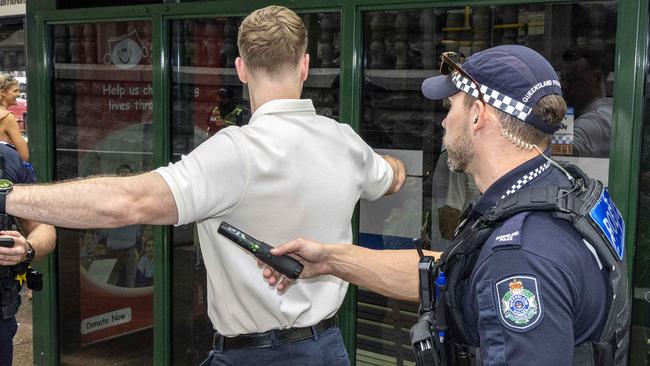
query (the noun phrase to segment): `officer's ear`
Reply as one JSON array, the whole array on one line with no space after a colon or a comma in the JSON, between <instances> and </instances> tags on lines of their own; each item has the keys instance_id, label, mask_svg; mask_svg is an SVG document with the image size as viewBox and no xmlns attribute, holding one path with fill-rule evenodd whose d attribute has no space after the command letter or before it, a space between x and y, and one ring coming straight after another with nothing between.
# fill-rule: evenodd
<instances>
[{"instance_id":1,"label":"officer's ear","mask_svg":"<svg viewBox=\"0 0 650 366\"><path fill-rule=\"evenodd\" d=\"M472 124L472 128L476 131L481 129L485 126L486 114L486 104L478 99L475 99L471 106L469 110L469 115L471 119Z\"/></svg>"}]
</instances>

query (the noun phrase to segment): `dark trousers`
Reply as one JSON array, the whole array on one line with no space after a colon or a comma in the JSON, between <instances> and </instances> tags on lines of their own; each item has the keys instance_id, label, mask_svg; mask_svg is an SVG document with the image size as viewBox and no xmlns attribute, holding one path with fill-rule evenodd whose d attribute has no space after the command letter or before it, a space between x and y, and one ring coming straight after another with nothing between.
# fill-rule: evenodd
<instances>
[{"instance_id":1,"label":"dark trousers","mask_svg":"<svg viewBox=\"0 0 650 366\"><path fill-rule=\"evenodd\" d=\"M17 329L17 323L15 317L12 317L8 319L0 319L0 366L12 366L13 350L13 339L16 333Z\"/></svg>"},{"instance_id":2,"label":"dark trousers","mask_svg":"<svg viewBox=\"0 0 650 366\"><path fill-rule=\"evenodd\" d=\"M248 348L222 351L212 350L207 359L199 366L245 366L249 365L260 366L349 366L349 360L340 331L338 327L333 327L316 336L299 341L261 348Z\"/></svg>"}]
</instances>

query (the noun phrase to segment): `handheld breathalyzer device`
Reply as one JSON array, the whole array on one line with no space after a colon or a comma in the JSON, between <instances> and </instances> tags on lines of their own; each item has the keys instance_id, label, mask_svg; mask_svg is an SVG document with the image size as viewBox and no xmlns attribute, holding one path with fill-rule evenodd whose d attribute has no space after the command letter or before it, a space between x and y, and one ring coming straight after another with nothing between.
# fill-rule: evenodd
<instances>
[{"instance_id":1,"label":"handheld breathalyzer device","mask_svg":"<svg viewBox=\"0 0 650 366\"><path fill-rule=\"evenodd\" d=\"M270 251L273 247L263 242L256 239L223 221L218 230L219 233L251 253L256 257L276 270L289 278L294 279L298 278L304 266L297 260L287 255L277 256L272 255Z\"/></svg>"}]
</instances>

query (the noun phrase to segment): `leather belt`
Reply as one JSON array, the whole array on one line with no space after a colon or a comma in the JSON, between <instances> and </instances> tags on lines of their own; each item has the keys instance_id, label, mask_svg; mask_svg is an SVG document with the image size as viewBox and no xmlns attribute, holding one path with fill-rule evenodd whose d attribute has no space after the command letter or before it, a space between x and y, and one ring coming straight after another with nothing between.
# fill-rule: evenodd
<instances>
[{"instance_id":1,"label":"leather belt","mask_svg":"<svg viewBox=\"0 0 650 366\"><path fill-rule=\"evenodd\" d=\"M328 330L336 325L336 317L332 317L321 321L315 325L310 327L292 328L277 330L271 330L266 332L245 334L233 337L226 337L215 331L213 341L213 348L219 351L249 348L259 348L270 347L276 345L294 342L314 337Z\"/></svg>"}]
</instances>

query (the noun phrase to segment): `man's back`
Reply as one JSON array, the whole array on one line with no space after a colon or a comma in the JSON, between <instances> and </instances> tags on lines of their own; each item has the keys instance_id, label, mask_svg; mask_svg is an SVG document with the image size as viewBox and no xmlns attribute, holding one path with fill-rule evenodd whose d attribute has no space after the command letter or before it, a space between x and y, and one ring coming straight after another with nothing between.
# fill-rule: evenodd
<instances>
[{"instance_id":1,"label":"man's back","mask_svg":"<svg viewBox=\"0 0 650 366\"><path fill-rule=\"evenodd\" d=\"M226 128L196 149L180 166L200 166L201 175L187 181L188 186L180 191L171 184L176 200L189 203L186 207L179 207L179 223L199 220L198 230L209 279L209 315L217 330L224 335L258 332L279 328L309 326L333 315L341 304L347 287L341 280L330 277L297 283L281 296L260 279L261 275L254 258L217 233L218 226L223 220L272 245L300 236L314 237L327 242L351 242L352 235L350 223L355 205L360 197L374 199L383 195L392 183L390 168L350 127L316 115L310 100L275 100L262 105L253 115L249 126Z\"/></svg>"}]
</instances>

